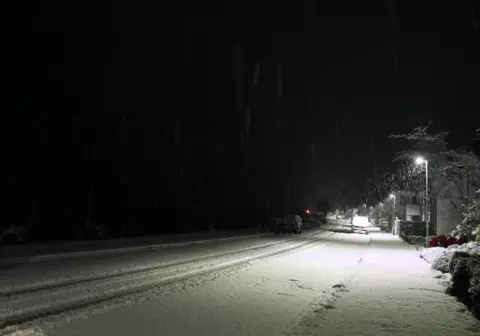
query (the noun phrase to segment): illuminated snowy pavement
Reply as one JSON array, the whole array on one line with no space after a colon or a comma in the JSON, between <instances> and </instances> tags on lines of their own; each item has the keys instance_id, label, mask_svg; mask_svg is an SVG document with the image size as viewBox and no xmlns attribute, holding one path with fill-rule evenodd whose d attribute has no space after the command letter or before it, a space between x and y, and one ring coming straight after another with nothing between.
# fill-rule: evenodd
<instances>
[{"instance_id":1,"label":"illuminated snowy pavement","mask_svg":"<svg viewBox=\"0 0 480 336\"><path fill-rule=\"evenodd\" d=\"M309 311L289 335L449 335L480 335L480 322L467 312L464 305L444 293L445 289L435 277L441 273L430 269L430 265L419 258L419 253L389 234L373 233L370 247L360 263L354 276L325 302L314 303Z\"/></svg>"},{"instance_id":2,"label":"illuminated snowy pavement","mask_svg":"<svg viewBox=\"0 0 480 336\"><path fill-rule=\"evenodd\" d=\"M246 267L218 272L208 277L200 278L165 287L112 302L36 321L25 327L34 326L41 329L44 336L118 335L341 335L479 335L480 323L464 310L464 306L445 294L429 265L418 257L418 252L386 233L374 233L370 235L338 233L326 242L320 242L290 253L254 262Z\"/></svg>"}]
</instances>

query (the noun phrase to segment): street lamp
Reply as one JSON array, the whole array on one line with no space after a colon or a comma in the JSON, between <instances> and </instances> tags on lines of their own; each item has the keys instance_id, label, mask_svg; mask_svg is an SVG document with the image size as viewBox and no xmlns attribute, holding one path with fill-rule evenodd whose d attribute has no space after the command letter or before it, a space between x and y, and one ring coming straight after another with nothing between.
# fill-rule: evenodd
<instances>
[{"instance_id":1,"label":"street lamp","mask_svg":"<svg viewBox=\"0 0 480 336\"><path fill-rule=\"evenodd\" d=\"M428 215L428 161L421 157L417 157L415 161L418 165L425 163L425 212L426 232L426 247L428 247L429 226Z\"/></svg>"},{"instance_id":2,"label":"street lamp","mask_svg":"<svg viewBox=\"0 0 480 336\"><path fill-rule=\"evenodd\" d=\"M392 193L391 195L390 193L390 198L393 199L393 215L392 232L395 236L397 234L395 226L396 216L396 196Z\"/></svg>"}]
</instances>

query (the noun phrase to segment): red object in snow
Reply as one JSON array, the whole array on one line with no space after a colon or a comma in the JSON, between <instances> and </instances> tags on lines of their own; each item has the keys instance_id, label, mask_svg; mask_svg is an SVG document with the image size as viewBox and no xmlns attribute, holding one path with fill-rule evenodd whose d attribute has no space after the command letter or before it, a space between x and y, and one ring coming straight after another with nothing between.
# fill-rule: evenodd
<instances>
[{"instance_id":1,"label":"red object in snow","mask_svg":"<svg viewBox=\"0 0 480 336\"><path fill-rule=\"evenodd\" d=\"M434 236L430 238L429 243L429 247L433 247L444 246L445 242L446 244L447 237L443 235L438 235L440 236Z\"/></svg>"},{"instance_id":2,"label":"red object in snow","mask_svg":"<svg viewBox=\"0 0 480 336\"><path fill-rule=\"evenodd\" d=\"M429 243L429 247L439 247L437 246L443 247L447 247L455 244L459 244L460 245L466 243L462 240L460 240L452 236L438 235L440 236L435 236L430 239Z\"/></svg>"}]
</instances>

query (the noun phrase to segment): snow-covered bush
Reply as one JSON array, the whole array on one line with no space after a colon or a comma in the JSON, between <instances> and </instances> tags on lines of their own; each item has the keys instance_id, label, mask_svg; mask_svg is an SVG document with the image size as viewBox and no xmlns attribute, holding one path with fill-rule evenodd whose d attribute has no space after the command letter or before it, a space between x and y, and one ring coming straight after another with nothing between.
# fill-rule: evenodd
<instances>
[{"instance_id":1,"label":"snow-covered bush","mask_svg":"<svg viewBox=\"0 0 480 336\"><path fill-rule=\"evenodd\" d=\"M477 237L477 241L479 239L478 236L480 236L480 200L474 200L471 204L466 207L464 214L464 218L460 224L456 228L452 233L455 237Z\"/></svg>"},{"instance_id":2,"label":"snow-covered bush","mask_svg":"<svg viewBox=\"0 0 480 336\"><path fill-rule=\"evenodd\" d=\"M468 306L476 317L480 319L480 243L474 242L470 242L462 245L452 245L447 248L439 247L434 247L423 250L419 256L430 263L433 269L446 273L451 273L451 279L450 286L447 290L448 293L458 298Z\"/></svg>"},{"instance_id":3,"label":"snow-covered bush","mask_svg":"<svg viewBox=\"0 0 480 336\"><path fill-rule=\"evenodd\" d=\"M455 251L454 249L445 249L432 263L432 269L438 270L439 271L443 273L449 273L450 271L449 265Z\"/></svg>"},{"instance_id":4,"label":"snow-covered bush","mask_svg":"<svg viewBox=\"0 0 480 336\"><path fill-rule=\"evenodd\" d=\"M98 224L92 221L88 221L85 227L85 231L83 233L83 239L90 239L99 240L110 239L110 235L107 229L104 225Z\"/></svg>"},{"instance_id":5,"label":"snow-covered bush","mask_svg":"<svg viewBox=\"0 0 480 336\"><path fill-rule=\"evenodd\" d=\"M443 273L449 273L450 271L449 265L452 257L455 252L455 248L432 247L434 248L428 248L424 250L420 253L420 257L424 259L431 264L431 268L439 271Z\"/></svg>"},{"instance_id":6,"label":"snow-covered bush","mask_svg":"<svg viewBox=\"0 0 480 336\"><path fill-rule=\"evenodd\" d=\"M433 248L428 248L423 250L420 254L420 257L426 260L429 264L433 264L433 263L439 256L443 254L446 249L442 247L431 247Z\"/></svg>"},{"instance_id":7,"label":"snow-covered bush","mask_svg":"<svg viewBox=\"0 0 480 336\"><path fill-rule=\"evenodd\" d=\"M472 242L470 243L459 246L452 256L449 267L452 277L452 282L451 286L448 290L448 293L455 296L464 302L472 311L475 316L480 319L480 244Z\"/></svg>"},{"instance_id":8,"label":"snow-covered bush","mask_svg":"<svg viewBox=\"0 0 480 336\"><path fill-rule=\"evenodd\" d=\"M0 245L11 243L19 243L24 242L26 234L28 233L28 229L26 227L14 225L9 225L9 226L2 228L0 228Z\"/></svg>"},{"instance_id":9,"label":"snow-covered bush","mask_svg":"<svg viewBox=\"0 0 480 336\"><path fill-rule=\"evenodd\" d=\"M472 276L470 280L470 287L469 291L472 303L472 309L471 309L474 315L479 319L480 319L480 258L477 263L472 270Z\"/></svg>"},{"instance_id":10,"label":"snow-covered bush","mask_svg":"<svg viewBox=\"0 0 480 336\"><path fill-rule=\"evenodd\" d=\"M466 253L469 255L479 256L480 258L480 244L476 242L471 242L464 244L460 245L457 249L457 251Z\"/></svg>"},{"instance_id":11,"label":"snow-covered bush","mask_svg":"<svg viewBox=\"0 0 480 336\"><path fill-rule=\"evenodd\" d=\"M421 246L425 246L425 243L426 239L424 236L410 235L407 238L407 242L412 245Z\"/></svg>"},{"instance_id":12,"label":"snow-covered bush","mask_svg":"<svg viewBox=\"0 0 480 336\"><path fill-rule=\"evenodd\" d=\"M209 231L215 231L215 224L213 222L209 221L205 226Z\"/></svg>"}]
</instances>

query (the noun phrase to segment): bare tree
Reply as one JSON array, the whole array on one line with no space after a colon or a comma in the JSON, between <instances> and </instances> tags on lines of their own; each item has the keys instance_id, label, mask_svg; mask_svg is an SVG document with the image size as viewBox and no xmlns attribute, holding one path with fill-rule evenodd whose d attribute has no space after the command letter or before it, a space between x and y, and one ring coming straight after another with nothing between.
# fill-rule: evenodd
<instances>
[{"instance_id":1,"label":"bare tree","mask_svg":"<svg viewBox=\"0 0 480 336\"><path fill-rule=\"evenodd\" d=\"M446 184L452 182L456 185L463 199L467 199L468 195L468 186L480 183L480 160L475 154L465 148L461 148L453 149L449 148L447 140L448 132L428 133L427 131L431 124L431 122L426 126L421 126L413 129L413 131L407 134L396 134L389 136L392 138L405 140L408 144L406 148L400 151L397 155L394 161L400 164L397 172L393 173L389 183L394 187L404 188L408 187L412 190L418 190L419 184L423 180L416 177L420 175L420 168L413 164L416 157L421 156L428 160L429 164L429 180L442 182Z\"/></svg>"}]
</instances>

